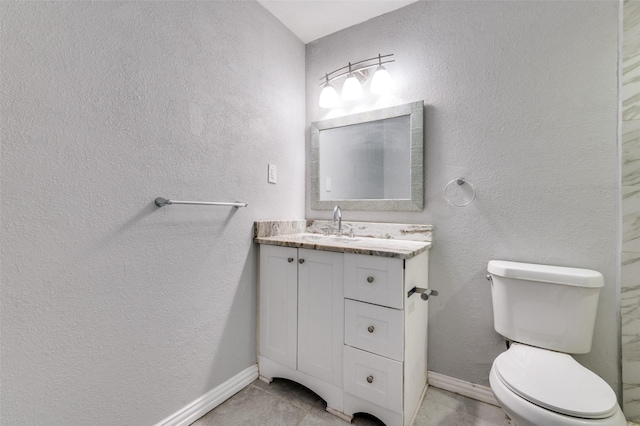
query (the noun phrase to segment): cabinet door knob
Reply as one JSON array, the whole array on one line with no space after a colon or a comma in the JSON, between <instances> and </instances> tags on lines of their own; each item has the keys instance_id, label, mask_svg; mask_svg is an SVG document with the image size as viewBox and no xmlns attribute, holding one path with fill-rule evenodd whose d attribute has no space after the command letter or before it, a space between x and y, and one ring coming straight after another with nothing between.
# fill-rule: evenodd
<instances>
[{"instance_id":1,"label":"cabinet door knob","mask_svg":"<svg viewBox=\"0 0 640 426\"><path fill-rule=\"evenodd\" d=\"M374 327L372 324L371 326L369 326L367 330L368 330L369 333L373 333L375 328Z\"/></svg>"},{"instance_id":2,"label":"cabinet door knob","mask_svg":"<svg viewBox=\"0 0 640 426\"><path fill-rule=\"evenodd\" d=\"M306 261L304 259L300 259L297 261L301 264L302 264Z\"/></svg>"},{"instance_id":3,"label":"cabinet door knob","mask_svg":"<svg viewBox=\"0 0 640 426\"><path fill-rule=\"evenodd\" d=\"M290 257L287 259L289 263L293 262L294 260L294 258Z\"/></svg>"},{"instance_id":4,"label":"cabinet door knob","mask_svg":"<svg viewBox=\"0 0 640 426\"><path fill-rule=\"evenodd\" d=\"M366 378L366 379L368 383L372 383L373 381L373 375L372 377L371 375Z\"/></svg>"},{"instance_id":5,"label":"cabinet door knob","mask_svg":"<svg viewBox=\"0 0 640 426\"><path fill-rule=\"evenodd\" d=\"M374 277L373 276L369 276L368 278L367 276L367 281L368 283L372 283L374 281Z\"/></svg>"}]
</instances>

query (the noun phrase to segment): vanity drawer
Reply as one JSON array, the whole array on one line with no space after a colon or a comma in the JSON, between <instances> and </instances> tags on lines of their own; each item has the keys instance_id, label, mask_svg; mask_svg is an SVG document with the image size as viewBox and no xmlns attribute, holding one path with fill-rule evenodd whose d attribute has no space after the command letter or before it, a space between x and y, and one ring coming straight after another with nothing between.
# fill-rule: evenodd
<instances>
[{"instance_id":1,"label":"vanity drawer","mask_svg":"<svg viewBox=\"0 0 640 426\"><path fill-rule=\"evenodd\" d=\"M396 361L347 346L345 346L343 354L344 358L343 376L344 380L344 391L350 394L398 413L402 413L403 390L402 381L402 363Z\"/></svg>"},{"instance_id":2,"label":"vanity drawer","mask_svg":"<svg viewBox=\"0 0 640 426\"><path fill-rule=\"evenodd\" d=\"M398 258L392 258L345 253L344 264L344 293L346 298L362 301L398 309L402 309L404 300L403 269L403 260Z\"/></svg>"},{"instance_id":3,"label":"vanity drawer","mask_svg":"<svg viewBox=\"0 0 640 426\"><path fill-rule=\"evenodd\" d=\"M403 338L404 334L403 317L403 311L366 303L345 299L345 344L400 361L403 359Z\"/></svg>"}]
</instances>

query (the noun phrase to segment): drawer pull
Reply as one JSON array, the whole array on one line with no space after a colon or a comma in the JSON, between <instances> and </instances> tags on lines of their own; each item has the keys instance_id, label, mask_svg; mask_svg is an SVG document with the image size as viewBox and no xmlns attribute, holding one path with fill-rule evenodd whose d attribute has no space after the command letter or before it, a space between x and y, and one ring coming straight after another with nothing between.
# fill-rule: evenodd
<instances>
[{"instance_id":1,"label":"drawer pull","mask_svg":"<svg viewBox=\"0 0 640 426\"><path fill-rule=\"evenodd\" d=\"M306 261L303 259L299 259L298 263L299 262L301 264L302 264Z\"/></svg>"},{"instance_id":2,"label":"drawer pull","mask_svg":"<svg viewBox=\"0 0 640 426\"><path fill-rule=\"evenodd\" d=\"M372 383L373 381L373 375L372 377L371 375L366 378L366 379L368 383Z\"/></svg>"},{"instance_id":3,"label":"drawer pull","mask_svg":"<svg viewBox=\"0 0 640 426\"><path fill-rule=\"evenodd\" d=\"M289 263L291 263L295 260L291 257L290 257L287 259Z\"/></svg>"},{"instance_id":4,"label":"drawer pull","mask_svg":"<svg viewBox=\"0 0 640 426\"><path fill-rule=\"evenodd\" d=\"M373 276L369 276L368 278L367 276L367 281L368 283L372 283L374 281L374 277Z\"/></svg>"},{"instance_id":5,"label":"drawer pull","mask_svg":"<svg viewBox=\"0 0 640 426\"><path fill-rule=\"evenodd\" d=\"M369 333L373 333L374 331L374 326L372 325L370 326L369 326L367 330L368 330Z\"/></svg>"}]
</instances>

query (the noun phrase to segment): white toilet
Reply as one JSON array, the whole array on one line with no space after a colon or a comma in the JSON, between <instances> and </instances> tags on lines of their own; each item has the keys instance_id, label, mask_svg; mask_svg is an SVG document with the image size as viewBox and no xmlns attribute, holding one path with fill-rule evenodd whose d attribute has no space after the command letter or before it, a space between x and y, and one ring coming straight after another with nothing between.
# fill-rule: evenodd
<instances>
[{"instance_id":1,"label":"white toilet","mask_svg":"<svg viewBox=\"0 0 640 426\"><path fill-rule=\"evenodd\" d=\"M570 355L590 352L600 288L604 285L603 275L595 271L572 268L502 261L489 261L488 268L491 281L495 331L512 341L510 348L495 359L490 374L490 385L499 403L517 426L626 426L626 421L613 391L605 381L573 359Z\"/></svg>"}]
</instances>

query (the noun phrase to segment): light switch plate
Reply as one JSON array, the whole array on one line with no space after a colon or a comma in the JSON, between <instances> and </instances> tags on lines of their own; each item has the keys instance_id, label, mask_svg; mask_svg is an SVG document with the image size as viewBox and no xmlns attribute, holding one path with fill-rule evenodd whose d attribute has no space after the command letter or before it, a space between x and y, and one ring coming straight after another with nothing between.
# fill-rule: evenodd
<instances>
[{"instance_id":1,"label":"light switch plate","mask_svg":"<svg viewBox=\"0 0 640 426\"><path fill-rule=\"evenodd\" d=\"M272 183L275 184L277 180L277 169L276 165L270 164L268 164L268 183Z\"/></svg>"}]
</instances>

